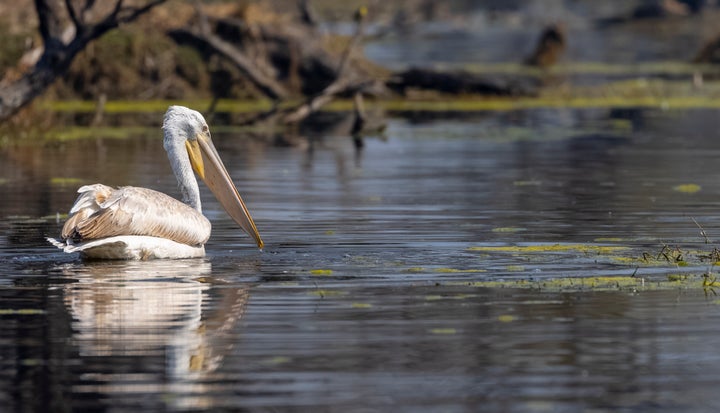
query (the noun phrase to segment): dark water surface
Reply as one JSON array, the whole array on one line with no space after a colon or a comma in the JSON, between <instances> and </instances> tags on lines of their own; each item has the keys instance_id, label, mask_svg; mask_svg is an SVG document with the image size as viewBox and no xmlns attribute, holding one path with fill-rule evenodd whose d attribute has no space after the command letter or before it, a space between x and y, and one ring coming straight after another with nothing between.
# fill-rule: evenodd
<instances>
[{"instance_id":1,"label":"dark water surface","mask_svg":"<svg viewBox=\"0 0 720 413\"><path fill-rule=\"evenodd\" d=\"M411 20L404 25L398 20L385 24L395 29L378 36L365 49L367 57L385 66L397 68L437 66L444 68L479 63L520 63L535 50L541 31L550 24L560 24L564 29L567 47L560 60L559 65L578 63L598 63L614 65L633 65L652 62L690 62L708 40L717 35L717 10L710 6L703 13L682 18L661 18L631 19L633 8L648 2L638 1L616 2L549 2L545 0L525 0L521 2L496 2L492 7L485 2L466 2L467 10L456 10L444 21L425 22L420 19ZM498 13L487 12L495 8Z\"/></svg>"},{"instance_id":2,"label":"dark water surface","mask_svg":"<svg viewBox=\"0 0 720 413\"><path fill-rule=\"evenodd\" d=\"M720 123L716 111L602 110L555 109L451 116L435 119L431 113L391 120L385 137L368 137L359 151L349 137L324 133L306 136L293 146L275 145L239 133L214 133L216 144L250 209L268 247L261 253L230 220L203 186L204 209L214 225L206 259L147 262L86 263L53 249L42 238L60 232L56 214L68 211L80 184L143 185L176 195L176 185L162 149L159 129L123 140L102 138L48 144L40 148L13 145L0 150L0 321L0 411L202 411L605 412L711 412L720 408L716 394L720 376L720 307L711 288L553 288L552 279L641 276L649 284L677 273L696 275L712 269L709 264L642 266L636 258L645 253L657 254L664 244L711 251L720 232L716 201L719 195ZM488 247L556 245L626 248L618 258L575 249L541 252L533 257L494 250ZM534 288L513 288L512 280L536 283ZM692 217L703 227L711 243L706 245Z\"/></svg>"}]
</instances>

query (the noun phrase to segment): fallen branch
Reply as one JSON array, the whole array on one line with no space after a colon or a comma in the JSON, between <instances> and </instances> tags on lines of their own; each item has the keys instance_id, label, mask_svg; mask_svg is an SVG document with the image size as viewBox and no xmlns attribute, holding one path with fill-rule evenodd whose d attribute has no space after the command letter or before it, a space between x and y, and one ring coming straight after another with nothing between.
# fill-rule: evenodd
<instances>
[{"instance_id":1,"label":"fallen branch","mask_svg":"<svg viewBox=\"0 0 720 413\"><path fill-rule=\"evenodd\" d=\"M405 95L408 89L422 89L451 94L473 94L503 96L519 96L536 95L538 86L529 83L525 85L513 82L492 79L464 71L438 71L431 69L412 68L405 71L394 74L387 83L388 88Z\"/></svg>"},{"instance_id":2,"label":"fallen branch","mask_svg":"<svg viewBox=\"0 0 720 413\"><path fill-rule=\"evenodd\" d=\"M286 124L299 122L331 101L336 97L343 94L354 95L361 93L363 89L371 85L374 82L368 80L354 81L347 80L346 69L354 48L358 44L364 33L365 19L368 10L364 7L360 7L355 13L356 29L354 34L347 46L343 54L337 70L335 80L320 93L312 97L298 107L292 109L282 116L282 122Z\"/></svg>"},{"instance_id":3,"label":"fallen branch","mask_svg":"<svg viewBox=\"0 0 720 413\"><path fill-rule=\"evenodd\" d=\"M185 29L178 29L168 32L169 36L179 44L191 44L199 50L212 50L218 53L235 65L259 91L272 100L278 100L288 97L288 92L284 87L272 77L267 75L260 70L256 64L243 53L240 49L225 41L218 36L209 32L204 34L197 31Z\"/></svg>"}]
</instances>

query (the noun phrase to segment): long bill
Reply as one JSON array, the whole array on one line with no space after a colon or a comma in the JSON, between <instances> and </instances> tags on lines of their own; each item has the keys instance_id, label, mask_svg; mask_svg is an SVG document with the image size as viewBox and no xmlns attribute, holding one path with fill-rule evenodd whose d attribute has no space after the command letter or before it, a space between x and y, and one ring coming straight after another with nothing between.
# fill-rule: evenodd
<instances>
[{"instance_id":1,"label":"long bill","mask_svg":"<svg viewBox=\"0 0 720 413\"><path fill-rule=\"evenodd\" d=\"M204 181L231 218L249 235L254 239L257 244L258 248L262 249L264 244L252 218L247 208L217 152L208 134L197 134L195 142L189 143L187 147L193 168Z\"/></svg>"}]
</instances>

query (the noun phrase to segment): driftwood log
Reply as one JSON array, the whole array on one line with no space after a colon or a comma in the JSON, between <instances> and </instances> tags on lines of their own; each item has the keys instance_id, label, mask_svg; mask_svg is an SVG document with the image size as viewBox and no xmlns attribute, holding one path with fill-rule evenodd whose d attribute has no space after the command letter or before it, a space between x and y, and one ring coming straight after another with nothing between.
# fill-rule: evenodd
<instances>
[{"instance_id":1,"label":"driftwood log","mask_svg":"<svg viewBox=\"0 0 720 413\"><path fill-rule=\"evenodd\" d=\"M438 71L431 69L413 68L408 70L394 74L386 83L388 88L402 94L406 94L408 90L413 89L431 90L448 94L464 94L502 96L529 96L537 94L537 84L529 80L503 78L501 77L493 78L460 70L452 71Z\"/></svg>"}]
</instances>

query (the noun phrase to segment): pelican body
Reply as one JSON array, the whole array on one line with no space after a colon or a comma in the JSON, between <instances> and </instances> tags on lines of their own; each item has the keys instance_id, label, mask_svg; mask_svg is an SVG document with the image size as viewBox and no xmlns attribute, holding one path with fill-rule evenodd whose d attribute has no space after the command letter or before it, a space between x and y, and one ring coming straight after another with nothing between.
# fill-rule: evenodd
<instances>
[{"instance_id":1,"label":"pelican body","mask_svg":"<svg viewBox=\"0 0 720 413\"><path fill-rule=\"evenodd\" d=\"M262 248L263 243L249 212L232 181L213 144L207 123L199 112L180 106L170 106L165 115L163 123L164 145L182 195L182 202L162 193L150 189L130 186L115 188L100 184L82 186L78 191L79 195L70 211L68 219L63 227L60 240L48 238L49 242L67 253L79 252L84 258L108 259L192 258L205 256L204 246L211 235L211 223L202 213L199 187L193 171L204 181L232 219Z\"/></svg>"}]
</instances>

